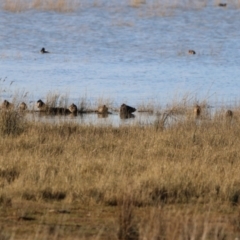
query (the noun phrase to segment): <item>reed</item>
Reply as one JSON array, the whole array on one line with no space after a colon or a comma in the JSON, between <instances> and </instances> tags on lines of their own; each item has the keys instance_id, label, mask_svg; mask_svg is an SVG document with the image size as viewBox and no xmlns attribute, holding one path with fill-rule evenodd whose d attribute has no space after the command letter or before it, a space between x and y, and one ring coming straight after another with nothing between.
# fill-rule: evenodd
<instances>
[{"instance_id":1,"label":"reed","mask_svg":"<svg viewBox=\"0 0 240 240\"><path fill-rule=\"evenodd\" d=\"M239 228L239 216L231 213L234 209L238 209L240 199L239 170L240 119L236 109L232 109L233 114L230 122L226 118L226 109L222 109L209 117L207 109L203 103L199 103L202 110L200 117L196 119L194 115L194 105L178 110L172 105L161 114L164 124L157 122L149 126L136 125L116 127L108 126L85 126L67 122L52 124L37 122L30 122L24 123L24 127L9 127L5 115L9 113L14 120L12 125L22 124L18 114L13 111L1 111L0 116L4 120L0 126L7 125L0 136L0 147L1 151L0 162L0 206L5 206L1 211L0 215L9 218L18 207L18 203L24 206L22 212L16 212L14 216L21 221L37 221L36 227L24 231L34 234L42 228L40 238L48 236L53 231L58 237L60 233L69 234L70 229L58 230L56 223L69 221L76 226L73 220L78 216L80 209L84 208L83 223L85 227L91 225L96 231L80 229L75 233L81 240L89 236L93 239L98 237L100 233L112 239L153 239L163 235L165 239L176 239L177 235L184 239L234 239ZM54 223L51 231L41 224L42 220L49 222L51 218ZM5 232L11 236L11 231L16 231L12 224L6 224ZM96 228L98 217L106 219L106 224ZM46 210L39 210L44 217L39 217L36 212L40 205ZM49 215L49 208L57 208L55 215ZM89 210L92 214L90 222L86 220ZM204 217L202 212L206 212L206 205L210 216ZM70 213L64 212L63 206L68 206ZM156 214L149 215L149 209L153 210ZM101 213L95 213L99 209L106 209ZM227 212L230 219L223 220ZM119 209L116 216L113 209ZM59 214L65 214L61 221ZM112 218L116 219L115 223L110 223ZM187 117L189 111L192 117ZM0 222L6 222L1 217ZM84 236L84 230L89 234ZM188 212L190 208L194 212Z\"/></svg>"},{"instance_id":2,"label":"reed","mask_svg":"<svg viewBox=\"0 0 240 240\"><path fill-rule=\"evenodd\" d=\"M66 12L70 12L74 11L79 8L80 4L79 1L75 0L32 0L28 1L22 0L4 0L2 4L2 8L7 11L14 12L18 12L25 11L31 9L35 9L45 11L47 11Z\"/></svg>"},{"instance_id":3,"label":"reed","mask_svg":"<svg viewBox=\"0 0 240 240\"><path fill-rule=\"evenodd\" d=\"M17 111L13 109L3 109L0 115L0 135L5 136L5 135L9 135L13 136L21 134L24 130L25 126L25 122L22 115Z\"/></svg>"}]
</instances>

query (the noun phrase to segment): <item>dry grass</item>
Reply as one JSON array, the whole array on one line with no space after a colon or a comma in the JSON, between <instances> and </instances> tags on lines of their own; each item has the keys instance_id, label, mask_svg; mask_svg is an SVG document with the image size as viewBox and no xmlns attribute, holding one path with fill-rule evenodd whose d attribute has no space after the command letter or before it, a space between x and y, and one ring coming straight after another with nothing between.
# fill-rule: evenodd
<instances>
[{"instance_id":1,"label":"dry grass","mask_svg":"<svg viewBox=\"0 0 240 240\"><path fill-rule=\"evenodd\" d=\"M85 2L78 0L28 0L3 0L0 5L4 10L12 12L19 12L26 11L31 9L35 9L43 11L53 11L65 13L66 12L71 12L75 11L80 7L89 7L89 3L91 7L107 6L103 1L94 1L91 3L87 1ZM174 0L170 1L164 0L155 0L151 1L141 0L129 0L124 7L130 6L136 8L140 8L141 10L140 15L145 16L171 16L176 9L193 10L201 10L207 6L213 4L209 1L205 0L190 1ZM239 8L240 4L239 1L229 1L227 6ZM123 6L122 2L120 3L116 2L115 4L118 10ZM214 5L216 8L223 1L215 0Z\"/></svg>"},{"instance_id":2,"label":"dry grass","mask_svg":"<svg viewBox=\"0 0 240 240\"><path fill-rule=\"evenodd\" d=\"M226 108L221 110L210 116L206 107L202 104L203 114L195 120L192 110L188 108L177 111L177 107L172 106L159 116L165 124L158 122L149 126L122 126L117 128L110 126L83 126L71 123L51 124L32 122L25 123L16 134L0 134L0 217L0 223L4 226L2 239L20 239L12 237L29 233L35 239L42 239L47 236L51 239L65 239L72 230L68 238L84 239L233 239L239 235L240 227L239 209L240 195L239 170L240 120L237 108L233 110L234 114L231 120L225 118ZM7 125L9 121L17 126L21 121L17 115L11 115L7 122L2 120L1 126ZM23 221L21 229L13 227L16 221ZM0 117L5 120L5 115L15 111L2 111ZM19 212L19 205L23 206Z\"/></svg>"},{"instance_id":3,"label":"dry grass","mask_svg":"<svg viewBox=\"0 0 240 240\"><path fill-rule=\"evenodd\" d=\"M2 4L2 8L7 11L14 12L18 12L25 11L30 9L34 9L46 11L66 12L71 12L79 8L80 4L78 0L32 0L28 1L24 0L4 0Z\"/></svg>"}]
</instances>

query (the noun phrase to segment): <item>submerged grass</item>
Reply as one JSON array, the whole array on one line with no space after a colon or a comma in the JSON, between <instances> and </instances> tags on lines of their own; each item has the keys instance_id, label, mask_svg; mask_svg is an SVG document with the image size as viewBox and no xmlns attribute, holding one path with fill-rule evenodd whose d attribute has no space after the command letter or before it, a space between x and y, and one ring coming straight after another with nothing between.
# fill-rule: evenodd
<instances>
[{"instance_id":1,"label":"submerged grass","mask_svg":"<svg viewBox=\"0 0 240 240\"><path fill-rule=\"evenodd\" d=\"M28 224L23 224L27 233L36 236L36 232L40 231L38 240L50 235L55 239L67 237L70 231L76 239L152 239L234 239L239 233L239 221L240 184L239 177L240 165L239 156L240 134L240 119L236 108L231 119L225 117L226 109L222 109L210 117L207 104L201 103L202 112L200 117L196 118L191 114L189 106L179 108L171 106L159 115L159 121L147 126L136 125L115 127L111 126L83 126L72 123L51 124L36 122L24 122L23 126L17 111L0 111L1 132L0 139L0 209L1 213L0 222L5 228L3 232L14 239L12 234L23 234L19 228L11 228L6 219L12 218L25 222L34 222L32 230L28 229ZM21 212L17 210L19 205L24 205ZM52 226L48 230L45 226ZM78 221L82 222L80 228ZM67 217L61 218L61 214ZM58 227L61 221L62 227ZM67 221L71 224L66 226ZM201 214L208 212L208 215Z\"/></svg>"}]
</instances>

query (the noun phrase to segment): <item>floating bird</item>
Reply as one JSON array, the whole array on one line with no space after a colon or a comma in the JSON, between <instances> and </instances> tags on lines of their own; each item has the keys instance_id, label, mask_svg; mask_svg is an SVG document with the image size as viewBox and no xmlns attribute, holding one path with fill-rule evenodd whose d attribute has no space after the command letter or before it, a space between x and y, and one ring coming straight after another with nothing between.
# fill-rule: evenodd
<instances>
[{"instance_id":1,"label":"floating bird","mask_svg":"<svg viewBox=\"0 0 240 240\"><path fill-rule=\"evenodd\" d=\"M193 55L197 53L193 50L192 50L187 51L190 52L188 53Z\"/></svg>"},{"instance_id":2,"label":"floating bird","mask_svg":"<svg viewBox=\"0 0 240 240\"><path fill-rule=\"evenodd\" d=\"M49 51L46 51L45 48L42 48L40 52L44 54L45 53L49 53Z\"/></svg>"},{"instance_id":3,"label":"floating bird","mask_svg":"<svg viewBox=\"0 0 240 240\"><path fill-rule=\"evenodd\" d=\"M219 3L218 7L219 6L222 7L226 7L227 5L227 3Z\"/></svg>"},{"instance_id":4,"label":"floating bird","mask_svg":"<svg viewBox=\"0 0 240 240\"><path fill-rule=\"evenodd\" d=\"M64 115L74 113L74 115L77 111L78 110L74 111L72 105L76 106L73 104L67 109L68 108L58 107L50 107L47 105L41 100L41 99L37 101L37 106L40 111L41 112L45 112L49 114L60 114Z\"/></svg>"},{"instance_id":5,"label":"floating bird","mask_svg":"<svg viewBox=\"0 0 240 240\"><path fill-rule=\"evenodd\" d=\"M136 111L136 109L132 107L125 104L122 104L120 108L120 118L131 118L135 117L132 113Z\"/></svg>"}]
</instances>

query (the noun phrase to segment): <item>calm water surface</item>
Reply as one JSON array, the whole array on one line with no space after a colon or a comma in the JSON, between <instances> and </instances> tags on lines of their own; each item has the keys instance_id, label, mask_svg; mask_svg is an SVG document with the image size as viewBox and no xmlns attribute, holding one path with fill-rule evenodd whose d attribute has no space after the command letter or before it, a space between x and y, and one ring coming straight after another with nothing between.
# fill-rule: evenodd
<instances>
[{"instance_id":1,"label":"calm water surface","mask_svg":"<svg viewBox=\"0 0 240 240\"><path fill-rule=\"evenodd\" d=\"M17 13L13 13L0 8L0 87L2 100L6 98L10 100L16 94L22 96L27 93L26 102L35 102L40 98L44 100L49 92L68 96L70 102L78 102L83 97L96 104L100 99L111 99L115 107L124 102L136 107L143 103L153 102L163 106L175 100L180 100L187 94L189 101L198 101L207 100L210 105L217 106L222 104L230 106L239 102L240 76L240 9L230 5L225 9L211 3L202 8L177 7L173 9L158 9L149 3L134 8L127 2L98 2L97 6L83 1L81 7L70 13L60 13L49 11L41 11L32 9ZM42 47L46 48L52 54L39 54ZM194 49L197 54L192 56L188 54L188 49Z\"/></svg>"}]
</instances>

